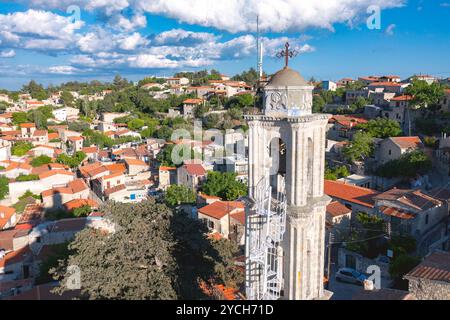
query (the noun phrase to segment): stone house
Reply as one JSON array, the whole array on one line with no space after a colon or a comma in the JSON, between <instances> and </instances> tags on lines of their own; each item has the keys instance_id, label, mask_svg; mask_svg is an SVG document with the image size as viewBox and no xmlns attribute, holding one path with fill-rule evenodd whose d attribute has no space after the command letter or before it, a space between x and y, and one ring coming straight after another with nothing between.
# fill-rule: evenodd
<instances>
[{"instance_id":1,"label":"stone house","mask_svg":"<svg viewBox=\"0 0 450 320\"><path fill-rule=\"evenodd\" d=\"M409 292L418 300L450 300L450 253L439 251L432 253L428 256L416 267L405 275L404 279L408 280L409 284Z\"/></svg>"},{"instance_id":2,"label":"stone house","mask_svg":"<svg viewBox=\"0 0 450 320\"><path fill-rule=\"evenodd\" d=\"M189 188L196 189L206 180L206 171L202 164L194 163L188 163L184 164L177 169L177 184L185 186Z\"/></svg>"},{"instance_id":3,"label":"stone house","mask_svg":"<svg viewBox=\"0 0 450 320\"><path fill-rule=\"evenodd\" d=\"M417 150L423 149L423 144L421 140L418 136L412 136L410 137L390 137L382 140L378 142L375 146L375 158L378 164L380 165L393 160L399 159L403 154Z\"/></svg>"},{"instance_id":4,"label":"stone house","mask_svg":"<svg viewBox=\"0 0 450 320\"><path fill-rule=\"evenodd\" d=\"M203 104L203 99L195 98L190 98L192 99L187 99L183 101L182 113L185 118L189 118L194 117L194 114L195 108Z\"/></svg>"},{"instance_id":5,"label":"stone house","mask_svg":"<svg viewBox=\"0 0 450 320\"><path fill-rule=\"evenodd\" d=\"M416 239L416 254L420 256L425 256L429 251L435 247L435 243L441 244L446 235L448 216L448 208L447 204L418 190L405 190L395 188L375 196L375 214L386 221L389 234L400 235L398 234L408 235Z\"/></svg>"},{"instance_id":6,"label":"stone house","mask_svg":"<svg viewBox=\"0 0 450 320\"><path fill-rule=\"evenodd\" d=\"M345 115L335 115L329 119L327 127L327 138L333 140L339 141L351 139L356 131L356 127L360 124L364 124L368 122L365 118L353 116Z\"/></svg>"},{"instance_id":7,"label":"stone house","mask_svg":"<svg viewBox=\"0 0 450 320\"><path fill-rule=\"evenodd\" d=\"M198 210L198 219L204 222L208 228L213 233L217 232L227 239L233 233L238 243L243 244L243 232L239 229L244 227L245 223L245 205L239 201L219 201L219 200L203 207ZM237 236L239 234L242 236Z\"/></svg>"},{"instance_id":8,"label":"stone house","mask_svg":"<svg viewBox=\"0 0 450 320\"><path fill-rule=\"evenodd\" d=\"M177 175L177 167L160 166L158 170L159 172L158 176L158 180L159 184L158 183L158 188L165 190L171 185L176 183Z\"/></svg>"}]
</instances>

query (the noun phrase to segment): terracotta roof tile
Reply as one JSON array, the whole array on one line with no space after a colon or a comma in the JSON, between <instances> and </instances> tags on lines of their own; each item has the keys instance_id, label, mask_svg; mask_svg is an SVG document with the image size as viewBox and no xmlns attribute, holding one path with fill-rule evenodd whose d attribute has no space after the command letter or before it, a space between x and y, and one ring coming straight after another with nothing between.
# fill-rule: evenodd
<instances>
[{"instance_id":1,"label":"terracotta roof tile","mask_svg":"<svg viewBox=\"0 0 450 320\"><path fill-rule=\"evenodd\" d=\"M5 206L0 206L0 229L3 229L7 223L15 213L16 211L14 208Z\"/></svg>"},{"instance_id":2,"label":"terracotta roof tile","mask_svg":"<svg viewBox=\"0 0 450 320\"><path fill-rule=\"evenodd\" d=\"M339 216L348 214L352 212L352 210L348 208L344 205L341 203L337 201L332 201L326 208L326 213L332 216L333 217L337 217Z\"/></svg>"},{"instance_id":3,"label":"terracotta roof tile","mask_svg":"<svg viewBox=\"0 0 450 320\"><path fill-rule=\"evenodd\" d=\"M65 210L71 211L77 208L83 207L84 206L88 206L92 208L98 208L98 204L95 200L89 199L74 199L65 203L64 206L67 209Z\"/></svg>"},{"instance_id":4,"label":"terracotta roof tile","mask_svg":"<svg viewBox=\"0 0 450 320\"><path fill-rule=\"evenodd\" d=\"M450 252L434 252L423 260L422 262L407 274L406 273L405 278L414 278L441 281L448 283L450 282Z\"/></svg>"},{"instance_id":5,"label":"terracotta roof tile","mask_svg":"<svg viewBox=\"0 0 450 320\"><path fill-rule=\"evenodd\" d=\"M417 136L412 136L408 137L392 137L388 138L390 139L402 149L414 149L419 148L423 146L421 139Z\"/></svg>"},{"instance_id":6,"label":"terracotta roof tile","mask_svg":"<svg viewBox=\"0 0 450 320\"><path fill-rule=\"evenodd\" d=\"M325 180L324 185L324 190L327 195L333 198L340 199L367 207L372 208L374 207L374 196L379 193L374 190L370 189L356 186L336 181Z\"/></svg>"},{"instance_id":7,"label":"terracotta roof tile","mask_svg":"<svg viewBox=\"0 0 450 320\"><path fill-rule=\"evenodd\" d=\"M111 196L110 195L119 191L125 190L126 188L127 187L123 184L119 184L121 185L118 185L114 187L107 189L104 190L104 194L107 196Z\"/></svg>"},{"instance_id":8,"label":"terracotta roof tile","mask_svg":"<svg viewBox=\"0 0 450 320\"><path fill-rule=\"evenodd\" d=\"M220 219L222 218L236 209L243 210L245 209L245 205L242 202L238 201L217 201L213 203L203 207L199 209L199 212L203 214L211 217L216 219Z\"/></svg>"},{"instance_id":9,"label":"terracotta roof tile","mask_svg":"<svg viewBox=\"0 0 450 320\"><path fill-rule=\"evenodd\" d=\"M195 176L204 176L206 173L206 171L204 167L200 164L190 163L192 164L184 164L183 166L190 175Z\"/></svg>"}]
</instances>

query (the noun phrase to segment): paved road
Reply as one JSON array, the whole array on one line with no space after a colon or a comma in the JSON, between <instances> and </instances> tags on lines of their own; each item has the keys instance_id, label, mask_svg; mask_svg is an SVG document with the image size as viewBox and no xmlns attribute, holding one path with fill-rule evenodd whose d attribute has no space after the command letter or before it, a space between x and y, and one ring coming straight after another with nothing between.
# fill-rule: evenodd
<instances>
[{"instance_id":1,"label":"paved road","mask_svg":"<svg viewBox=\"0 0 450 320\"><path fill-rule=\"evenodd\" d=\"M363 287L357 285L340 282L336 281L334 275L333 275L330 280L330 281L328 289L329 291L333 292L333 297L332 295L331 300L351 300L354 295L363 290Z\"/></svg>"}]
</instances>

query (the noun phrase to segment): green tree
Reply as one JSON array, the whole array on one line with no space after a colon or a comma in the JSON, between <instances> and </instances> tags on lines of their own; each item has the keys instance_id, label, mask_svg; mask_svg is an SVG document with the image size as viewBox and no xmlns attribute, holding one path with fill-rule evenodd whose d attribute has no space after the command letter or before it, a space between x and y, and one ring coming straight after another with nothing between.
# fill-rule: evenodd
<instances>
[{"instance_id":1,"label":"green tree","mask_svg":"<svg viewBox=\"0 0 450 320\"><path fill-rule=\"evenodd\" d=\"M373 138L370 134L363 132L358 132L354 134L352 141L348 145L343 148L343 154L348 161L352 162L356 161L363 160L369 156L373 153Z\"/></svg>"},{"instance_id":2,"label":"green tree","mask_svg":"<svg viewBox=\"0 0 450 320\"><path fill-rule=\"evenodd\" d=\"M45 164L48 164L52 162L52 159L49 157L45 155L41 155L41 156L36 157L32 159L31 164L33 167L37 167L41 166Z\"/></svg>"},{"instance_id":3,"label":"green tree","mask_svg":"<svg viewBox=\"0 0 450 320\"><path fill-rule=\"evenodd\" d=\"M359 253L368 258L373 259L386 250L385 246L381 244L380 239L386 234L385 231L386 226L384 220L375 216L361 212L356 215L356 224L353 229L349 239L345 245L347 249Z\"/></svg>"},{"instance_id":4,"label":"green tree","mask_svg":"<svg viewBox=\"0 0 450 320\"><path fill-rule=\"evenodd\" d=\"M327 167L325 171L325 179L328 180L332 180L334 181L338 179L346 177L350 175L350 173L347 167L345 166L338 166L340 167L333 168L329 168Z\"/></svg>"},{"instance_id":5,"label":"green tree","mask_svg":"<svg viewBox=\"0 0 450 320\"><path fill-rule=\"evenodd\" d=\"M203 120L204 124L207 129L218 128L221 120L221 116L220 115L215 113L210 113L212 114L208 114Z\"/></svg>"},{"instance_id":6,"label":"green tree","mask_svg":"<svg viewBox=\"0 0 450 320\"><path fill-rule=\"evenodd\" d=\"M0 177L0 200L3 200L9 192L9 179L6 177L2 175Z\"/></svg>"},{"instance_id":7,"label":"green tree","mask_svg":"<svg viewBox=\"0 0 450 320\"><path fill-rule=\"evenodd\" d=\"M27 84L22 87L22 91L25 92L29 93L32 97L33 98L39 100L44 100L48 98L49 96L47 92L42 85L37 83L33 80L32 80Z\"/></svg>"},{"instance_id":8,"label":"green tree","mask_svg":"<svg viewBox=\"0 0 450 320\"><path fill-rule=\"evenodd\" d=\"M172 206L172 207L177 205L191 203L195 203L196 199L196 195L193 189L187 187L182 185L171 185L167 190L165 196L165 200L168 205Z\"/></svg>"},{"instance_id":9,"label":"green tree","mask_svg":"<svg viewBox=\"0 0 450 320\"><path fill-rule=\"evenodd\" d=\"M51 245L48 246L48 250L49 254L45 258L39 265L39 275L36 280L36 285L48 283L53 281L51 274L49 272L51 269L56 268L61 260L63 261L67 259L71 253L68 248L69 242L64 243Z\"/></svg>"},{"instance_id":10,"label":"green tree","mask_svg":"<svg viewBox=\"0 0 450 320\"><path fill-rule=\"evenodd\" d=\"M205 237L207 230L202 222L190 218L182 212L173 212L166 205L157 203L152 199L136 204L108 203L101 208L107 218L117 226L116 231L110 234L90 229L86 229L77 234L75 240L68 246L72 253L55 268L49 270L55 280L60 280L59 292L67 291L65 284L69 275L67 271L67 265L77 265L82 270L90 270L81 274L81 298L90 299L201 299L209 298L200 290L199 283L212 281L229 285L239 285L243 275L234 275L233 258L240 254L232 244L217 245Z\"/></svg>"},{"instance_id":11,"label":"green tree","mask_svg":"<svg viewBox=\"0 0 450 320\"><path fill-rule=\"evenodd\" d=\"M398 177L411 178L417 176L417 174L424 174L428 172L432 169L432 163L426 154L419 150L418 150L403 154L399 159L392 160L380 166L377 170L377 175L390 178L394 177Z\"/></svg>"},{"instance_id":12,"label":"green tree","mask_svg":"<svg viewBox=\"0 0 450 320\"><path fill-rule=\"evenodd\" d=\"M31 143L22 141L18 141L12 146L11 151L12 155L19 156L19 157L23 156L30 150L34 147Z\"/></svg>"},{"instance_id":13,"label":"green tree","mask_svg":"<svg viewBox=\"0 0 450 320\"><path fill-rule=\"evenodd\" d=\"M12 120L13 124L17 125L22 123L26 123L29 122L28 115L26 112L14 112L12 115Z\"/></svg>"},{"instance_id":14,"label":"green tree","mask_svg":"<svg viewBox=\"0 0 450 320\"><path fill-rule=\"evenodd\" d=\"M74 107L74 98L71 92L70 92L66 90L62 91L61 95L60 99L61 98L66 106L73 107Z\"/></svg>"},{"instance_id":15,"label":"green tree","mask_svg":"<svg viewBox=\"0 0 450 320\"><path fill-rule=\"evenodd\" d=\"M35 174L23 175L25 174L20 174L15 180L18 182L30 181L39 180L39 175Z\"/></svg>"},{"instance_id":16,"label":"green tree","mask_svg":"<svg viewBox=\"0 0 450 320\"><path fill-rule=\"evenodd\" d=\"M68 166L72 168L78 167L87 156L84 152L81 151L77 151L73 156L69 156L69 155L63 153L58 155L56 159L57 162Z\"/></svg>"},{"instance_id":17,"label":"green tree","mask_svg":"<svg viewBox=\"0 0 450 320\"><path fill-rule=\"evenodd\" d=\"M385 118L376 118L378 119L373 119L363 124L358 124L358 128L362 129L372 136L372 137L381 138L395 137L402 134L402 130L399 123L397 121Z\"/></svg>"},{"instance_id":18,"label":"green tree","mask_svg":"<svg viewBox=\"0 0 450 320\"><path fill-rule=\"evenodd\" d=\"M208 195L214 196L218 196L225 200L235 200L238 198L247 194L247 186L243 183L236 180L237 174L233 173L224 173L213 171L208 173L207 178L205 182L202 187L202 191Z\"/></svg>"},{"instance_id":19,"label":"green tree","mask_svg":"<svg viewBox=\"0 0 450 320\"><path fill-rule=\"evenodd\" d=\"M389 267L389 272L391 276L394 280L394 287L400 289L407 290L408 286L408 281L403 279L403 276L413 269L416 266L420 263L420 258L416 257L406 254L401 254L392 261Z\"/></svg>"},{"instance_id":20,"label":"green tree","mask_svg":"<svg viewBox=\"0 0 450 320\"><path fill-rule=\"evenodd\" d=\"M84 206L76 208L73 211L73 215L76 217L85 217L89 215L92 211L92 208L88 205L84 205Z\"/></svg>"},{"instance_id":21,"label":"green tree","mask_svg":"<svg viewBox=\"0 0 450 320\"><path fill-rule=\"evenodd\" d=\"M322 96L320 95L314 95L313 98L313 102L312 111L315 113L319 113L323 112L323 109L326 104L326 102Z\"/></svg>"},{"instance_id":22,"label":"green tree","mask_svg":"<svg viewBox=\"0 0 450 320\"><path fill-rule=\"evenodd\" d=\"M139 119L135 118L128 121L127 125L130 130L132 130L136 131L141 129L145 124L144 120Z\"/></svg>"}]
</instances>

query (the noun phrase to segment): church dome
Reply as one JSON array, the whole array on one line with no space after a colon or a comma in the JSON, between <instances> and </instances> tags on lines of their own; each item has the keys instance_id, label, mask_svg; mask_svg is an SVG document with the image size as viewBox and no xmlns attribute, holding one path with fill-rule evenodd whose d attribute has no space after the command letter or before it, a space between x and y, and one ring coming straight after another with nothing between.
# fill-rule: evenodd
<instances>
[{"instance_id":1,"label":"church dome","mask_svg":"<svg viewBox=\"0 0 450 320\"><path fill-rule=\"evenodd\" d=\"M308 86L308 84L302 76L296 71L288 67L286 67L281 70L275 73L271 78L268 84L268 86L278 87L293 86Z\"/></svg>"}]
</instances>

